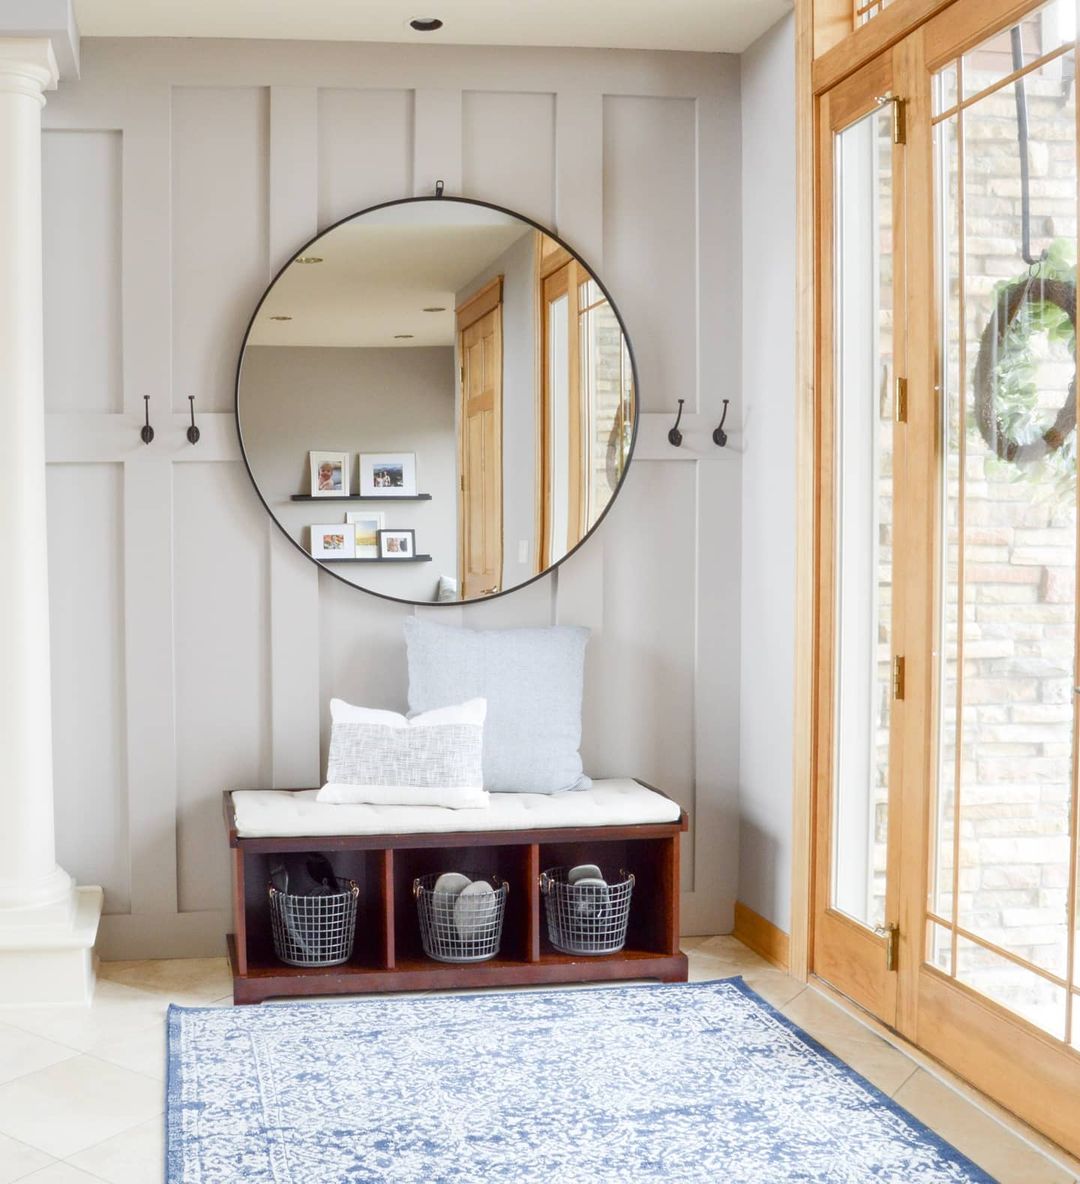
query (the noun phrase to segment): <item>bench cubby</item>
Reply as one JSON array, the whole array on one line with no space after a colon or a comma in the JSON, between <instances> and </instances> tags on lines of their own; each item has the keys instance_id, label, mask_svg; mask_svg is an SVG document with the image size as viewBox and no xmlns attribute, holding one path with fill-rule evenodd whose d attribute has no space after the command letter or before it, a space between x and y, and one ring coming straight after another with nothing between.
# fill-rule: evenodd
<instances>
[{"instance_id":1,"label":"bench cubby","mask_svg":"<svg viewBox=\"0 0 1080 1184\"><path fill-rule=\"evenodd\" d=\"M685 982L688 962L679 949L679 843L688 821L684 811L672 822L428 833L241 836L231 791L225 793L224 814L232 856L234 931L227 937L236 1004L257 1003L271 997L320 996L402 990L445 989L648 978ZM276 854L319 851L328 857L340 877L355 880L360 887L356 941L350 961L337 967L297 968L280 963L273 952L267 891L270 870ZM510 884L499 956L486 962L454 964L432 960L422 952L413 887L415 877L448 869L499 876ZM626 869L636 876L626 945L619 953L599 956L568 955L553 949L547 938L539 880L543 868L585 862Z\"/></svg>"}]
</instances>

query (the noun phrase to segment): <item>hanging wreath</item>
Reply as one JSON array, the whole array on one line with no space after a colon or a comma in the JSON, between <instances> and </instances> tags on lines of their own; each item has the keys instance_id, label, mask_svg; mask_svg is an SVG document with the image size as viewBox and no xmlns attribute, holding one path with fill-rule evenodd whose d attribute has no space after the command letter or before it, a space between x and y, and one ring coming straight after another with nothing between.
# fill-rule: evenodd
<instances>
[{"instance_id":1,"label":"hanging wreath","mask_svg":"<svg viewBox=\"0 0 1080 1184\"><path fill-rule=\"evenodd\" d=\"M1060 449L1077 426L1075 369L1076 307L1076 284L1071 281L1030 276L1006 285L999 291L994 310L982 334L973 378L974 416L982 438L1000 459L1020 465L1042 459ZM1043 313L1049 304L1067 316L1069 327L1068 345L1074 359L1073 376L1068 389L1068 395L1051 426L1037 438L1025 441L1015 439L999 414L999 387L1010 352L1028 348L1029 339L1045 327L1032 313ZM1015 323L1025 305L1030 308L1025 324Z\"/></svg>"}]
</instances>

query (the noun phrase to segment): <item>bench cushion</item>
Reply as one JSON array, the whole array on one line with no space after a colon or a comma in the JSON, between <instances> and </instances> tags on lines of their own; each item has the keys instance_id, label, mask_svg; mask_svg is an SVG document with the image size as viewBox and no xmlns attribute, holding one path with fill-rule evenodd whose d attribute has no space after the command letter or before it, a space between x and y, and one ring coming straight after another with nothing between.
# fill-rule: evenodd
<instances>
[{"instance_id":1,"label":"bench cushion","mask_svg":"<svg viewBox=\"0 0 1080 1184\"><path fill-rule=\"evenodd\" d=\"M630 779L595 780L591 788L557 795L530 793L492 794L489 807L464 811L444 807L317 803L317 791L235 790L232 795L238 836L244 838L358 835L527 830L543 828L596 827L677 822L681 813L678 803Z\"/></svg>"}]
</instances>

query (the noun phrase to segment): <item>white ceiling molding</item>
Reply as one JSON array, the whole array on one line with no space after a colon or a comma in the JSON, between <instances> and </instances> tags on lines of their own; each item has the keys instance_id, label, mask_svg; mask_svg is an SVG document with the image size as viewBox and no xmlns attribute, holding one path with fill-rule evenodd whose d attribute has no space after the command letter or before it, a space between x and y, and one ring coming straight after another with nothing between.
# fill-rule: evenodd
<instances>
[{"instance_id":1,"label":"white ceiling molding","mask_svg":"<svg viewBox=\"0 0 1080 1184\"><path fill-rule=\"evenodd\" d=\"M186 37L391 42L436 44L530 46L742 52L792 7L792 0L588 0L394 0L202 0L76 0L76 13L83 36L134 37ZM411 18L441 18L444 27L433 33L417 33L408 26Z\"/></svg>"},{"instance_id":2,"label":"white ceiling molding","mask_svg":"<svg viewBox=\"0 0 1080 1184\"><path fill-rule=\"evenodd\" d=\"M33 38L49 39L61 78L67 80L79 78L80 34L71 0L0 0L0 37Z\"/></svg>"}]
</instances>

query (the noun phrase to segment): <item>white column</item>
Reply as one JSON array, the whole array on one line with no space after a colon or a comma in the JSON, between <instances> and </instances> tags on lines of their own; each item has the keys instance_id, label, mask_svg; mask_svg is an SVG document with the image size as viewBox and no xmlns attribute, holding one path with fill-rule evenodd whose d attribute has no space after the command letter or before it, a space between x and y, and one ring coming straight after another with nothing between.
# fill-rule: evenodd
<instances>
[{"instance_id":1,"label":"white column","mask_svg":"<svg viewBox=\"0 0 1080 1184\"><path fill-rule=\"evenodd\" d=\"M0 463L0 966L0 1004L86 1001L93 986L92 949L101 907L101 889L75 889L71 878L56 864L54 835L43 371L41 116L46 89L56 86L58 73L52 45L48 38L0 38Z\"/></svg>"}]
</instances>

